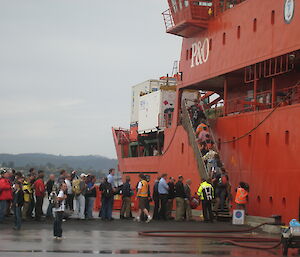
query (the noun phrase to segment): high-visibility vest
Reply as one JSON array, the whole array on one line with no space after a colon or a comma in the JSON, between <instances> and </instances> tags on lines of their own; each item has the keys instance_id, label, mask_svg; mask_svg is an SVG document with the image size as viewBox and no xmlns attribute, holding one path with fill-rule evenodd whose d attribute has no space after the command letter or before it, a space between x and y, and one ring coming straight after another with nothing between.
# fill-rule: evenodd
<instances>
[{"instance_id":1,"label":"high-visibility vest","mask_svg":"<svg viewBox=\"0 0 300 257\"><path fill-rule=\"evenodd\" d=\"M235 199L235 203L240 204L245 204L247 203L247 199L248 193L245 189L241 188L238 188L237 191Z\"/></svg>"},{"instance_id":2,"label":"high-visibility vest","mask_svg":"<svg viewBox=\"0 0 300 257\"><path fill-rule=\"evenodd\" d=\"M140 192L138 195L138 197L148 197L148 185L147 181L143 180L141 181L142 185L142 189L141 187Z\"/></svg>"},{"instance_id":3,"label":"high-visibility vest","mask_svg":"<svg viewBox=\"0 0 300 257\"><path fill-rule=\"evenodd\" d=\"M31 198L32 191L31 186L27 181L24 181L23 186L23 188L22 188L24 192L24 201L26 202L30 202ZM25 192L26 189L28 192Z\"/></svg>"},{"instance_id":4,"label":"high-visibility vest","mask_svg":"<svg viewBox=\"0 0 300 257\"><path fill-rule=\"evenodd\" d=\"M198 191L197 193L200 198L200 200L207 200L211 201L214 197L214 191L212 185L205 181L201 183L198 189Z\"/></svg>"}]
</instances>

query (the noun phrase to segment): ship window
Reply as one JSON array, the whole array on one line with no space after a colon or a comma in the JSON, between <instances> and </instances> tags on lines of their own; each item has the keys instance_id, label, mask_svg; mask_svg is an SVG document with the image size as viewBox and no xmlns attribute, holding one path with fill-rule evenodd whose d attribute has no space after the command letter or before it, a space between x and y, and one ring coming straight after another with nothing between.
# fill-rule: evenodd
<instances>
[{"instance_id":1,"label":"ship window","mask_svg":"<svg viewBox=\"0 0 300 257\"><path fill-rule=\"evenodd\" d=\"M172 1L172 6L174 13L176 13L178 9L177 8L177 0L172 0L171 3Z\"/></svg>"},{"instance_id":2,"label":"ship window","mask_svg":"<svg viewBox=\"0 0 300 257\"><path fill-rule=\"evenodd\" d=\"M190 60L192 57L192 48L190 48Z\"/></svg>"},{"instance_id":3,"label":"ship window","mask_svg":"<svg viewBox=\"0 0 300 257\"><path fill-rule=\"evenodd\" d=\"M226 33L224 31L223 36L223 45L227 44L226 43Z\"/></svg>"},{"instance_id":4,"label":"ship window","mask_svg":"<svg viewBox=\"0 0 300 257\"><path fill-rule=\"evenodd\" d=\"M188 60L189 56L189 50L187 48L186 53L186 60Z\"/></svg>"},{"instance_id":5,"label":"ship window","mask_svg":"<svg viewBox=\"0 0 300 257\"><path fill-rule=\"evenodd\" d=\"M289 131L285 131L285 144L288 145L289 143Z\"/></svg>"},{"instance_id":6,"label":"ship window","mask_svg":"<svg viewBox=\"0 0 300 257\"><path fill-rule=\"evenodd\" d=\"M252 140L252 136L250 134L248 137L248 146L251 147Z\"/></svg>"},{"instance_id":7,"label":"ship window","mask_svg":"<svg viewBox=\"0 0 300 257\"><path fill-rule=\"evenodd\" d=\"M211 52L212 48L212 39L210 39L209 42L209 49Z\"/></svg>"},{"instance_id":8,"label":"ship window","mask_svg":"<svg viewBox=\"0 0 300 257\"><path fill-rule=\"evenodd\" d=\"M256 17L253 21L253 32L256 32L257 28L257 21Z\"/></svg>"},{"instance_id":9,"label":"ship window","mask_svg":"<svg viewBox=\"0 0 300 257\"><path fill-rule=\"evenodd\" d=\"M275 12L276 11L272 10L271 15L271 24L274 25L275 23Z\"/></svg>"},{"instance_id":10,"label":"ship window","mask_svg":"<svg viewBox=\"0 0 300 257\"><path fill-rule=\"evenodd\" d=\"M182 9L182 0L179 0L179 9Z\"/></svg>"},{"instance_id":11,"label":"ship window","mask_svg":"<svg viewBox=\"0 0 300 257\"><path fill-rule=\"evenodd\" d=\"M241 28L239 25L237 28L237 38L240 39L241 32Z\"/></svg>"},{"instance_id":12,"label":"ship window","mask_svg":"<svg viewBox=\"0 0 300 257\"><path fill-rule=\"evenodd\" d=\"M260 203L261 201L261 199L259 195L257 197L257 202Z\"/></svg>"},{"instance_id":13,"label":"ship window","mask_svg":"<svg viewBox=\"0 0 300 257\"><path fill-rule=\"evenodd\" d=\"M286 198L284 196L282 199L282 204L285 208L286 206Z\"/></svg>"},{"instance_id":14,"label":"ship window","mask_svg":"<svg viewBox=\"0 0 300 257\"><path fill-rule=\"evenodd\" d=\"M181 152L183 155L184 151L184 143L182 143L181 146Z\"/></svg>"},{"instance_id":15,"label":"ship window","mask_svg":"<svg viewBox=\"0 0 300 257\"><path fill-rule=\"evenodd\" d=\"M270 133L266 133L266 144L268 147L270 140Z\"/></svg>"},{"instance_id":16,"label":"ship window","mask_svg":"<svg viewBox=\"0 0 300 257\"><path fill-rule=\"evenodd\" d=\"M269 200L270 204L273 204L273 197L271 196L270 195Z\"/></svg>"}]
</instances>

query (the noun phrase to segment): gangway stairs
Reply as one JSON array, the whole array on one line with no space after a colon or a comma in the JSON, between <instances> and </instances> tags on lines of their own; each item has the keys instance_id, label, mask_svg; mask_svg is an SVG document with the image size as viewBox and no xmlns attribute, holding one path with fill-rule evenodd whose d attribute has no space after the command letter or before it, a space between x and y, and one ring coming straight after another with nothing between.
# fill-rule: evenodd
<instances>
[{"instance_id":1,"label":"gangway stairs","mask_svg":"<svg viewBox=\"0 0 300 257\"><path fill-rule=\"evenodd\" d=\"M192 123L188 110L187 104L185 99L183 106L182 104L182 124L188 135L189 143L191 146L194 152L195 158L196 158L198 171L201 178L202 179L209 179L209 174L204 161L203 160L202 155L197 139ZM225 203L224 208L222 211L219 209L214 212L217 219L218 220L222 221L226 221L232 218L232 217L228 203ZM213 133L210 127L209 128L209 132L214 143L216 146L215 142L216 143L214 139ZM206 120L206 124L208 124L207 118Z\"/></svg>"}]
</instances>

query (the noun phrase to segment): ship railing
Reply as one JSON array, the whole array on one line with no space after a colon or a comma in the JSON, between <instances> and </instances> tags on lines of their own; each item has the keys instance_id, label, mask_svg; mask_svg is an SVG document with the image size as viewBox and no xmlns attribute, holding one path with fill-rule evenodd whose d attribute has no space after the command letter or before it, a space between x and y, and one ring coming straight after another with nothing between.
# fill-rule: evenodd
<instances>
[{"instance_id":1,"label":"ship railing","mask_svg":"<svg viewBox=\"0 0 300 257\"><path fill-rule=\"evenodd\" d=\"M170 9L168 9L162 13L166 29L167 30L168 30L174 27L174 25L175 27L174 22Z\"/></svg>"},{"instance_id":2,"label":"ship railing","mask_svg":"<svg viewBox=\"0 0 300 257\"><path fill-rule=\"evenodd\" d=\"M172 124L173 116L173 112L169 112L167 113L159 114L158 117L158 124L159 128L170 128Z\"/></svg>"},{"instance_id":3,"label":"ship railing","mask_svg":"<svg viewBox=\"0 0 300 257\"><path fill-rule=\"evenodd\" d=\"M117 136L118 144L124 145L125 144L129 144L130 142L129 136L130 132L128 129L124 129L119 127L120 128L114 128L116 135Z\"/></svg>"},{"instance_id":4,"label":"ship railing","mask_svg":"<svg viewBox=\"0 0 300 257\"><path fill-rule=\"evenodd\" d=\"M267 91L257 94L257 101L253 101L253 98L242 96L244 97L240 97L228 100L226 106L226 111L227 115L239 114L241 113L250 112L254 110L262 110L271 108L272 103L268 100L266 99L271 99L271 92Z\"/></svg>"},{"instance_id":5,"label":"ship railing","mask_svg":"<svg viewBox=\"0 0 300 257\"><path fill-rule=\"evenodd\" d=\"M192 123L188 110L187 102L188 101L184 100L184 104L182 104L182 124L186 131L187 131L188 135L189 142L194 151L195 157L196 157L198 170L200 174L201 178L203 178L207 179L209 176L206 165L205 164L202 157L203 157L200 149Z\"/></svg>"},{"instance_id":6,"label":"ship railing","mask_svg":"<svg viewBox=\"0 0 300 257\"><path fill-rule=\"evenodd\" d=\"M215 8L215 12L217 12L216 14L226 11L226 10L234 8L235 6L247 0L221 0L216 2L218 2L218 4Z\"/></svg>"},{"instance_id":7,"label":"ship railing","mask_svg":"<svg viewBox=\"0 0 300 257\"><path fill-rule=\"evenodd\" d=\"M202 20L208 20L211 16L216 16L220 13L232 8L247 0L171 0L172 4L169 9L162 13L167 31L171 29L175 26L182 23L183 21Z\"/></svg>"},{"instance_id":8,"label":"ship railing","mask_svg":"<svg viewBox=\"0 0 300 257\"><path fill-rule=\"evenodd\" d=\"M256 93L256 101L253 101L253 97L249 97L245 96L234 98L227 101L226 105L226 109L227 115L239 114L240 113L250 112L255 110L258 111L262 110L269 109L279 104L282 106L296 104L300 103L300 81L294 86L285 88L277 89L275 92L276 95L274 97L275 101L276 102L272 103L272 90L268 90L261 92Z\"/></svg>"},{"instance_id":9,"label":"ship railing","mask_svg":"<svg viewBox=\"0 0 300 257\"><path fill-rule=\"evenodd\" d=\"M261 62L250 65L245 67L244 70L244 82L247 83L253 83L255 80L263 78L268 78L280 75L291 71L294 67L294 59L295 53L291 52L286 54L268 59Z\"/></svg>"},{"instance_id":10,"label":"ship railing","mask_svg":"<svg viewBox=\"0 0 300 257\"><path fill-rule=\"evenodd\" d=\"M171 29L177 25L182 23L183 22L192 22L193 20L197 21L207 20L209 19L211 15L210 15L212 8L213 5L212 0L204 0L200 1L194 0L177 0L175 1L171 0L174 4L168 9L162 13L165 25L167 31Z\"/></svg>"},{"instance_id":11,"label":"ship railing","mask_svg":"<svg viewBox=\"0 0 300 257\"><path fill-rule=\"evenodd\" d=\"M278 89L277 92L277 97L276 101L277 103L282 102L284 103L281 105L289 105L296 104L300 103L300 81L294 86L282 89Z\"/></svg>"}]
</instances>

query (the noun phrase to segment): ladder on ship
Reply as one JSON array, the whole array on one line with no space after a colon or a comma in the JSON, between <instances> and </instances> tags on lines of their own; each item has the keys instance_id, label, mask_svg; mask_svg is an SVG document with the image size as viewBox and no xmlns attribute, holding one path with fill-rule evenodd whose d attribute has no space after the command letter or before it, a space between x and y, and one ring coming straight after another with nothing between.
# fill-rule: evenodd
<instances>
[{"instance_id":1,"label":"ladder on ship","mask_svg":"<svg viewBox=\"0 0 300 257\"><path fill-rule=\"evenodd\" d=\"M187 104L187 100L185 98L182 108L182 124L188 135L189 143L191 146L194 152L195 157L197 162L198 171L201 178L202 179L209 179L209 175L205 162L203 161L203 157L197 141L196 133L195 132L192 123L188 110ZM225 201L224 208L223 210L217 209L219 210L214 210L215 215L217 219L217 220L224 221L232 218L229 207L227 201ZM205 114L206 119L205 120L206 123L209 127L209 132L214 145L216 145L215 137L214 136L213 132L210 127L207 118ZM201 98L201 102L202 101L204 100L205 96ZM207 94L208 97L211 94Z\"/></svg>"}]
</instances>

